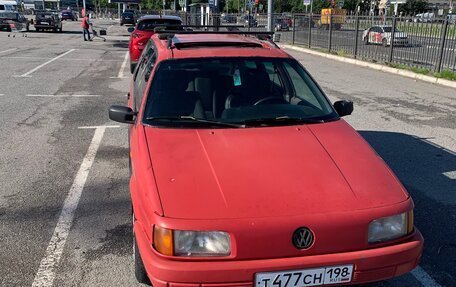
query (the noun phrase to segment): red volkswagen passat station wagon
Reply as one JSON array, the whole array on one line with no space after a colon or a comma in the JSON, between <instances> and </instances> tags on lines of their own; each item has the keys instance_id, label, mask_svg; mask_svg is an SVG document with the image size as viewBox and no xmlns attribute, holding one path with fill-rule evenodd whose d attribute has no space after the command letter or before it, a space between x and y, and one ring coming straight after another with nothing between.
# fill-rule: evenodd
<instances>
[{"instance_id":1,"label":"red volkswagen passat station wagon","mask_svg":"<svg viewBox=\"0 0 456 287\"><path fill-rule=\"evenodd\" d=\"M340 117L351 114L354 105L348 101L338 101L332 105L321 89L301 64L274 44L263 34L220 32L161 31L148 41L132 79L128 106L110 106L109 115L112 120L129 124L130 163L131 169L130 188L133 212L135 274L139 282L149 282L156 287L220 287L224 286L273 287L289 287L347 285L383 280L404 274L416 267L422 254L423 239L413 222L413 201L391 170L354 129Z\"/></svg>"}]
</instances>

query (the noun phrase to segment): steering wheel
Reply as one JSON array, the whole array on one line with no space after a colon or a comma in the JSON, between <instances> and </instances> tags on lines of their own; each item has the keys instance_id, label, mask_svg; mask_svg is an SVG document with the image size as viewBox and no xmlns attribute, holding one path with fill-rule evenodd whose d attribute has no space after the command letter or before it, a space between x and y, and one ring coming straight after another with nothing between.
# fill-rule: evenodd
<instances>
[{"instance_id":1,"label":"steering wheel","mask_svg":"<svg viewBox=\"0 0 456 287\"><path fill-rule=\"evenodd\" d=\"M257 105L269 103L270 104L281 104L283 103L288 104L288 103L284 98L275 96L271 96L260 99L253 104L253 105Z\"/></svg>"}]
</instances>

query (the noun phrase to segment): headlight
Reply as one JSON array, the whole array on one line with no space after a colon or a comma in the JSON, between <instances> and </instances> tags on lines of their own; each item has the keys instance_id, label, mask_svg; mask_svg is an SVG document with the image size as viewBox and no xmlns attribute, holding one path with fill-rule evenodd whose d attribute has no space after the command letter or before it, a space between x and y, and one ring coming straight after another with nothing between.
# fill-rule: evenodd
<instances>
[{"instance_id":1,"label":"headlight","mask_svg":"<svg viewBox=\"0 0 456 287\"><path fill-rule=\"evenodd\" d=\"M154 229L154 246L156 250L165 255L184 256L226 256L231 253L230 244L230 238L228 233L219 231L192 231L172 230L155 226Z\"/></svg>"},{"instance_id":2,"label":"headlight","mask_svg":"<svg viewBox=\"0 0 456 287\"><path fill-rule=\"evenodd\" d=\"M402 214L386 217L375 220L370 223L368 229L368 243L378 243L399 238L408 234L413 231L413 211L402 213Z\"/></svg>"}]
</instances>

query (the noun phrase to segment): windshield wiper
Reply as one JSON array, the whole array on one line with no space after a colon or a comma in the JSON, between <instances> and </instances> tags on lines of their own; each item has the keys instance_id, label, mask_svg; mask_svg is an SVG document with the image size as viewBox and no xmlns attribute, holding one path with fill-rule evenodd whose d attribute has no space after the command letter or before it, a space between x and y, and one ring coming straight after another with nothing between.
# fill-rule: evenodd
<instances>
[{"instance_id":1,"label":"windshield wiper","mask_svg":"<svg viewBox=\"0 0 456 287\"><path fill-rule=\"evenodd\" d=\"M213 126L228 127L243 128L246 126L242 124L231 123L216 121L202 119L193 117L194 116L159 116L157 117L147 117L146 120L159 121L180 122L184 121L188 121L198 123L205 124Z\"/></svg>"},{"instance_id":2,"label":"windshield wiper","mask_svg":"<svg viewBox=\"0 0 456 287\"><path fill-rule=\"evenodd\" d=\"M297 118L286 116L279 116L281 117L270 118L266 118L250 119L242 121L242 123L248 126L257 125L276 125L297 124L307 124L324 123L325 121L320 119L302 118Z\"/></svg>"}]
</instances>

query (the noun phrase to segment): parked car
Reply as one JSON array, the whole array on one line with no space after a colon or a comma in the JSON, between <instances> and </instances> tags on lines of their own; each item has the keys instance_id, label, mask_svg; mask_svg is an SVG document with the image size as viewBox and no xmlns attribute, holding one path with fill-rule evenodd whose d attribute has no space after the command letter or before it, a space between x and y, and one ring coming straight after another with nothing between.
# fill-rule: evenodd
<instances>
[{"instance_id":1,"label":"parked car","mask_svg":"<svg viewBox=\"0 0 456 287\"><path fill-rule=\"evenodd\" d=\"M154 287L177 286L277 286L286 287L337 284L359 284L388 279L408 272L417 266L422 255L423 239L413 223L413 200L385 163L356 131L342 117L353 112L353 102L340 100L332 104L318 85L300 63L268 40L261 40L241 32L237 35L209 32L202 34L161 33L150 38L132 78L127 106L112 105L108 116L115 121L128 124L130 173L129 186L132 204L133 248L135 275L140 282L150 282Z\"/></svg>"},{"instance_id":2,"label":"parked car","mask_svg":"<svg viewBox=\"0 0 456 287\"><path fill-rule=\"evenodd\" d=\"M311 28L314 28L315 26L315 21L307 16L299 16L295 18L295 26L298 28L302 29L304 28L308 28L310 23Z\"/></svg>"},{"instance_id":3,"label":"parked car","mask_svg":"<svg viewBox=\"0 0 456 287\"><path fill-rule=\"evenodd\" d=\"M413 17L413 21L416 22L426 22L424 23L431 22L435 22L436 18L434 13L428 12L424 13L417 14Z\"/></svg>"},{"instance_id":4,"label":"parked car","mask_svg":"<svg viewBox=\"0 0 456 287\"><path fill-rule=\"evenodd\" d=\"M58 13L54 12L41 11L36 13L35 21L34 22L34 26L37 32L43 31L46 30L51 30L55 32L62 32L63 30L63 25Z\"/></svg>"},{"instance_id":5,"label":"parked car","mask_svg":"<svg viewBox=\"0 0 456 287\"><path fill-rule=\"evenodd\" d=\"M392 26L373 26L363 32L362 38L365 45L374 44L381 44L386 47L391 45L392 32L393 28ZM394 35L394 45L408 45L408 35L404 32L401 31L397 28Z\"/></svg>"},{"instance_id":6,"label":"parked car","mask_svg":"<svg viewBox=\"0 0 456 287\"><path fill-rule=\"evenodd\" d=\"M243 27L256 27L258 26L258 22L255 17L256 16L250 15L243 15L245 16L241 16L240 24L243 25L245 26Z\"/></svg>"},{"instance_id":7,"label":"parked car","mask_svg":"<svg viewBox=\"0 0 456 287\"><path fill-rule=\"evenodd\" d=\"M132 74L144 48L150 38L154 33L154 29L159 26L171 28L177 30L182 25L182 21L180 17L167 15L148 15L140 18L135 28L129 28L131 33L129 44L130 66L130 70Z\"/></svg>"},{"instance_id":8,"label":"parked car","mask_svg":"<svg viewBox=\"0 0 456 287\"><path fill-rule=\"evenodd\" d=\"M456 24L456 14L448 14L446 17L448 21L448 23L452 24Z\"/></svg>"},{"instance_id":9,"label":"parked car","mask_svg":"<svg viewBox=\"0 0 456 287\"><path fill-rule=\"evenodd\" d=\"M282 19L275 19L274 24L274 30L277 31L289 31L290 29L290 27L286 20Z\"/></svg>"},{"instance_id":10,"label":"parked car","mask_svg":"<svg viewBox=\"0 0 456 287\"><path fill-rule=\"evenodd\" d=\"M227 14L224 15L223 14L221 18L222 22L222 23L227 24L235 24L237 21L237 19L235 15Z\"/></svg>"},{"instance_id":11,"label":"parked car","mask_svg":"<svg viewBox=\"0 0 456 287\"><path fill-rule=\"evenodd\" d=\"M69 20L76 21L78 20L78 16L76 12L73 10L65 10L60 12L60 16L61 20Z\"/></svg>"},{"instance_id":12,"label":"parked car","mask_svg":"<svg viewBox=\"0 0 456 287\"><path fill-rule=\"evenodd\" d=\"M30 22L20 13L18 12L0 12L0 30L5 30L10 32L14 29L21 31L29 31Z\"/></svg>"},{"instance_id":13,"label":"parked car","mask_svg":"<svg viewBox=\"0 0 456 287\"><path fill-rule=\"evenodd\" d=\"M121 26L127 24L135 25L137 20L136 14L131 11L126 11L121 14L120 24Z\"/></svg>"}]
</instances>

